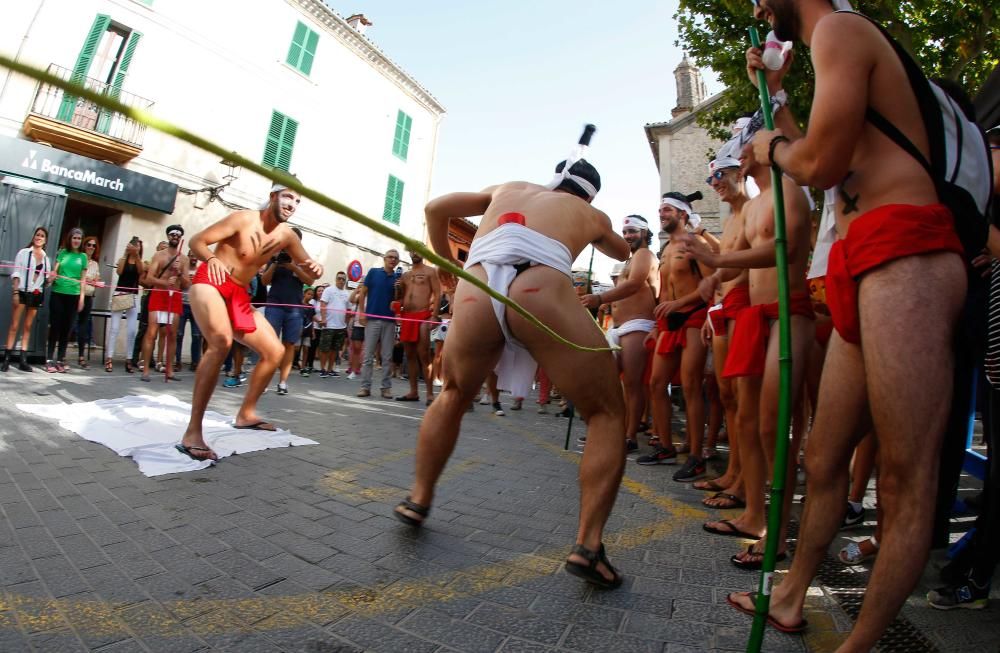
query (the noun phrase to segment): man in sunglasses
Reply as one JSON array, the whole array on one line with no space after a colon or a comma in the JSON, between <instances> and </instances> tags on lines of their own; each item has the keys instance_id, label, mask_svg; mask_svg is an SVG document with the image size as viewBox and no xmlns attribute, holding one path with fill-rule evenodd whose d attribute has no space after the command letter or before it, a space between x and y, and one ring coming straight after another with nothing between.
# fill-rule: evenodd
<instances>
[{"instance_id":1,"label":"man in sunglasses","mask_svg":"<svg viewBox=\"0 0 1000 653\"><path fill-rule=\"evenodd\" d=\"M183 294L191 285L189 274L189 259L178 249L184 230L180 225L172 225L166 228L167 247L155 253L146 272L146 284L150 289L148 304L149 325L143 335L142 346L143 373L140 380L150 382L152 350L157 336L165 343L164 353L160 360L166 365L166 378L173 381L176 341L172 334L177 334L183 307Z\"/></svg>"},{"instance_id":2,"label":"man in sunglasses","mask_svg":"<svg viewBox=\"0 0 1000 653\"><path fill-rule=\"evenodd\" d=\"M396 317L392 307L396 292L396 287L402 274L402 268L397 268L399 261L399 254L397 250L391 249L384 254L382 268L370 268L363 283L359 288L358 306L364 306L358 320L365 330L364 353L362 372L362 384L357 396L362 397L370 397L376 349L381 353L382 373L380 384L382 398L391 399L391 364L396 332Z\"/></svg>"},{"instance_id":3,"label":"man in sunglasses","mask_svg":"<svg viewBox=\"0 0 1000 653\"><path fill-rule=\"evenodd\" d=\"M617 357L619 369L622 374L627 413L625 434L627 451L638 450L637 434L646 404L649 358L643 343L647 335L656 325L653 315L659 288L659 277L656 258L649 248L653 236L646 219L638 215L628 215L623 222L622 234L632 253L624 267L614 288L599 294L584 295L580 301L588 308L596 308L609 302L615 327L608 331L609 341L621 347Z\"/></svg>"},{"instance_id":4,"label":"man in sunglasses","mask_svg":"<svg viewBox=\"0 0 1000 653\"><path fill-rule=\"evenodd\" d=\"M807 457L808 497L794 563L789 574L771 595L770 622L789 629L801 629L804 596L844 515L850 453L871 423L880 442L880 503L884 516L880 550L854 630L839 651L871 650L901 607L923 571L930 544L940 448L952 400L952 384L926 381L952 378L956 327L966 294L967 278L952 214L940 201L931 178L916 158L879 131L875 124L892 124L925 158L929 156L927 130L906 72L897 53L878 27L860 15L834 11L846 2L831 0L760 0L753 10L756 19L768 21L780 40L799 40L809 47L815 75L815 89L807 132L801 132L786 109L776 112L776 131L759 131L753 142L757 161L776 164L798 183L826 189L835 185L837 240L828 254L827 297L836 330L829 344ZM777 95L790 61L777 71L765 70L759 49L747 51L748 74L755 85L757 71L764 69L769 93ZM741 592L728 598L740 610L752 609L752 598Z\"/></svg>"}]
</instances>

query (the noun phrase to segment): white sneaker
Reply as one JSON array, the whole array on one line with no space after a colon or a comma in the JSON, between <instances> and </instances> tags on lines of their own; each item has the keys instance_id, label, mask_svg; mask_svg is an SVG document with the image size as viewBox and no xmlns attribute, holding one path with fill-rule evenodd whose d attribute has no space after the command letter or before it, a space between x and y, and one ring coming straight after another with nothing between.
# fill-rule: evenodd
<instances>
[{"instance_id":1,"label":"white sneaker","mask_svg":"<svg viewBox=\"0 0 1000 653\"><path fill-rule=\"evenodd\" d=\"M484 393L480 399L479 402L480 405L488 405L491 403L490 400L488 393Z\"/></svg>"},{"instance_id":2,"label":"white sneaker","mask_svg":"<svg viewBox=\"0 0 1000 653\"><path fill-rule=\"evenodd\" d=\"M357 376L352 370L347 376L346 378L349 380L353 380L358 377Z\"/></svg>"},{"instance_id":3,"label":"white sneaker","mask_svg":"<svg viewBox=\"0 0 1000 653\"><path fill-rule=\"evenodd\" d=\"M437 387L442 387L443 385L443 381L439 379L435 379L433 383L434 386Z\"/></svg>"}]
</instances>

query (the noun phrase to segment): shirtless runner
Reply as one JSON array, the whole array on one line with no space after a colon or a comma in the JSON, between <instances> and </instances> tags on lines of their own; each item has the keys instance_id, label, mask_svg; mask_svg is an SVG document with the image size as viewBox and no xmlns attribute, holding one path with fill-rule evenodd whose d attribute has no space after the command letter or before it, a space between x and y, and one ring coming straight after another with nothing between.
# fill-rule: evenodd
<instances>
[{"instance_id":1,"label":"shirtless runner","mask_svg":"<svg viewBox=\"0 0 1000 653\"><path fill-rule=\"evenodd\" d=\"M607 332L609 342L620 347L617 358L623 382L627 413L625 434L627 451L638 450L637 433L646 406L648 355L643 343L648 333L656 327L653 317L659 283L656 257L649 248L653 238L646 219L635 214L625 217L622 233L632 253L613 288L600 294L583 295L581 302L588 308L595 308L605 303L610 303L614 327Z\"/></svg>"},{"instance_id":2,"label":"shirtless runner","mask_svg":"<svg viewBox=\"0 0 1000 653\"><path fill-rule=\"evenodd\" d=\"M148 326L142 340L141 348L144 365L140 380L149 383L152 365L151 357L155 339L159 336L161 345L165 344L165 351L160 352L159 360L165 364L166 379L174 380L173 367L176 343L175 337L183 310L183 294L190 286L188 257L184 256L179 247L184 231L180 225L172 225L166 228L168 239L166 247L155 252L145 272L146 285L151 289L148 304Z\"/></svg>"},{"instance_id":3,"label":"shirtless runner","mask_svg":"<svg viewBox=\"0 0 1000 653\"><path fill-rule=\"evenodd\" d=\"M696 480L705 474L705 462L701 454L705 423L704 402L702 388L707 350L699 335L707 314L707 306L698 292L699 281L713 272L708 267L688 260L681 252L681 237L689 227L696 229L700 220L693 212L690 202L701 197L700 192L689 196L671 191L663 196L659 211L661 227L671 238L661 255L659 267L660 291L654 314L657 319L657 327L647 339L650 344L656 343L649 386L655 434L659 437L653 453L638 457L637 463L642 465L675 464L677 451L672 442L672 404L667 389L679 369L687 413L687 461L673 476L674 481L685 482ZM706 232L703 228L697 237L700 241Z\"/></svg>"},{"instance_id":4,"label":"shirtless runner","mask_svg":"<svg viewBox=\"0 0 1000 653\"><path fill-rule=\"evenodd\" d=\"M503 386L507 376L530 385L536 362L551 374L552 381L582 414L588 425L588 438L580 468L581 504L577 542L567 561L567 571L597 585L609 588L620 586L622 578L606 559L601 534L616 497L624 466L624 400L612 353L578 351L558 342L469 283L458 282L444 363L444 387L426 414L420 429L416 455L416 474L411 494L394 511L399 520L418 527L425 519L432 503L435 485L455 445L462 417L489 372L496 367ZM565 163L556 168L563 178L547 187L524 182L505 183L480 192L449 194L431 201L425 209L430 241L436 252L454 262L446 235L449 219L483 215L466 264L467 271L518 302L568 341L587 347L606 347L605 337L580 302L571 282L571 264L589 244L618 261L629 255L629 245L613 231L609 217L589 205L601 184L596 169L581 159L565 170Z\"/></svg>"},{"instance_id":5,"label":"shirtless runner","mask_svg":"<svg viewBox=\"0 0 1000 653\"><path fill-rule=\"evenodd\" d=\"M399 401L419 401L418 382L421 373L424 377L426 388L426 405L430 405L434 398L433 377L431 373L430 333L438 319L439 300L441 291L441 286L436 269L425 264L421 255L416 252L410 252L412 267L400 278L401 316L400 341L403 345L408 364L408 372L410 391L407 395L395 398Z\"/></svg>"},{"instance_id":6,"label":"shirtless runner","mask_svg":"<svg viewBox=\"0 0 1000 653\"><path fill-rule=\"evenodd\" d=\"M710 343L713 354L714 370L729 436L729 458L726 472L720 478L693 483L695 488L716 492L702 501L709 507L724 509L745 507L745 493L742 475L738 412L738 399L735 380L722 376L737 314L749 304L748 271L739 269L737 276L721 284L713 299L718 303L709 311L708 318L702 330L703 340ZM718 157L709 164L710 177L706 180L722 201L730 205L731 213L724 226L720 241L720 253L725 254L735 249L738 241L742 239L744 230L743 209L749 198L739 159L721 154L728 148L724 145ZM738 152L724 152L728 154L738 154Z\"/></svg>"},{"instance_id":7,"label":"shirtless runner","mask_svg":"<svg viewBox=\"0 0 1000 653\"><path fill-rule=\"evenodd\" d=\"M760 189L760 195L746 202L742 210L744 228L726 253L718 254L696 241L685 242L682 252L720 270L705 280L702 291L710 296L722 282L738 278L749 268L749 306L738 313L722 377L736 380L739 399L738 430L747 510L736 519L706 523L705 529L719 534L752 537L764 536L766 522L764 499L766 482L771 476L776 438L779 386L779 329L775 328L778 315L778 291L774 239L774 205L769 166L755 159L753 148L748 144L741 155L742 173L752 177ZM813 312L807 289L806 276L811 240L811 225L808 201L803 190L787 177L783 177L783 187L787 237L789 287L791 298L792 362L792 401L795 406L802 395L808 353L814 338ZM732 558L733 564L743 569L758 569L763 558L764 542L760 541ZM793 494L786 491L778 552L779 560L786 558L784 533ZM789 462L794 467L799 442L794 439L789 449Z\"/></svg>"},{"instance_id":8,"label":"shirtless runner","mask_svg":"<svg viewBox=\"0 0 1000 653\"><path fill-rule=\"evenodd\" d=\"M835 327L828 349L807 457L807 495L795 560L789 573L771 596L769 622L784 629L803 629L802 610L808 587L843 519L850 455L855 444L865 433L869 415L881 448L880 501L884 513L883 534L860 614L850 635L837 651L870 651L899 610L924 569L929 550L940 446L952 399L951 383L927 383L926 379L951 379L954 364L953 339L968 282L952 215L939 201L934 185L922 165L865 119L867 110L877 111L927 156L927 132L905 71L891 44L868 19L849 13L834 13L830 0L760 0L755 17L769 21L779 39L803 41L809 49L815 74L815 90L806 134L779 111L776 118L779 131L758 133L753 143L759 160L773 161L799 183L825 188L840 184L837 205L838 240L831 251L826 279L827 299ZM727 598L740 611L752 608L752 598L741 592ZM763 68L759 51L748 51L749 73ZM773 94L780 84L780 75L768 75L768 88ZM774 141L780 135L792 141Z\"/></svg>"},{"instance_id":9,"label":"shirtless runner","mask_svg":"<svg viewBox=\"0 0 1000 653\"><path fill-rule=\"evenodd\" d=\"M261 210L244 210L235 212L193 236L190 242L191 251L205 263L198 268L189 295L190 306L207 346L195 375L190 423L177 449L195 460L218 460L217 454L205 443L202 431L202 420L223 363L234 339L256 351L261 357L254 369L241 407L234 420L234 428L274 431L275 427L260 418L256 411L257 402L270 380L284 353L284 348L264 315L250 308L248 286L258 270L278 252L284 249L313 281L323 275L323 268L309 257L298 238L286 224L301 201L297 192L276 183L271 190L268 204Z\"/></svg>"}]
</instances>

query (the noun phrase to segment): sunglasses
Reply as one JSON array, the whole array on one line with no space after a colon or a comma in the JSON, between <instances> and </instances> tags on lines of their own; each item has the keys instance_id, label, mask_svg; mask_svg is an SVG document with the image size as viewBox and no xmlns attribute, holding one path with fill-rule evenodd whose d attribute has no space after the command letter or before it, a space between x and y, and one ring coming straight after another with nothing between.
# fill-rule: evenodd
<instances>
[{"instance_id":1,"label":"sunglasses","mask_svg":"<svg viewBox=\"0 0 1000 653\"><path fill-rule=\"evenodd\" d=\"M91 242L84 244L84 247L89 248L94 248L96 247L96 243Z\"/></svg>"},{"instance_id":2,"label":"sunglasses","mask_svg":"<svg viewBox=\"0 0 1000 653\"><path fill-rule=\"evenodd\" d=\"M724 177L727 171L736 168L724 168L715 171L705 180L707 184L711 185L714 179L716 181L721 181Z\"/></svg>"},{"instance_id":3,"label":"sunglasses","mask_svg":"<svg viewBox=\"0 0 1000 653\"><path fill-rule=\"evenodd\" d=\"M166 232L168 236L179 236L183 235L183 233L175 230L175 231Z\"/></svg>"}]
</instances>

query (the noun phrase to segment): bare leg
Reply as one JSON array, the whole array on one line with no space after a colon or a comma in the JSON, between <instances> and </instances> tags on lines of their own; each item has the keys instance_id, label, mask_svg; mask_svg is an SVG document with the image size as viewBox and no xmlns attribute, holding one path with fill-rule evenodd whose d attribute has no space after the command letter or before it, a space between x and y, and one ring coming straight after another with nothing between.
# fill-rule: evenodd
<instances>
[{"instance_id":1,"label":"bare leg","mask_svg":"<svg viewBox=\"0 0 1000 653\"><path fill-rule=\"evenodd\" d=\"M741 497L745 496L742 482L742 465L739 432L739 423L737 411L738 405L735 379L722 378L722 373L728 353L728 338L716 337L713 341L713 358L719 393L719 399L724 411L726 427L728 433L729 457L727 470L717 482L724 487L726 492Z\"/></svg>"},{"instance_id":2,"label":"bare leg","mask_svg":"<svg viewBox=\"0 0 1000 653\"><path fill-rule=\"evenodd\" d=\"M740 377L735 379L738 397L737 435L741 454L742 474L745 491L746 510L742 514L731 521L741 531L758 535L762 535L765 531L766 519L764 488L766 481L766 458L759 439L758 416L762 379L758 377Z\"/></svg>"},{"instance_id":3,"label":"bare leg","mask_svg":"<svg viewBox=\"0 0 1000 653\"><path fill-rule=\"evenodd\" d=\"M705 409L704 396L702 390L707 350L700 337L700 329L689 329L687 331L687 343L681 354L681 378L686 407L687 429L687 436L690 456L700 459L704 440L705 422Z\"/></svg>"},{"instance_id":4,"label":"bare leg","mask_svg":"<svg viewBox=\"0 0 1000 653\"><path fill-rule=\"evenodd\" d=\"M628 334L621 338L621 350L619 354L619 362L622 373L627 412L625 435L626 440L636 440L639 424L645 404L645 390L643 379L647 358L643 342L647 334L641 331Z\"/></svg>"},{"instance_id":5,"label":"bare leg","mask_svg":"<svg viewBox=\"0 0 1000 653\"><path fill-rule=\"evenodd\" d=\"M30 308L26 309L21 339L21 351L27 351L30 347L31 330L33 326L33 323L37 315L37 309Z\"/></svg>"},{"instance_id":6,"label":"bare leg","mask_svg":"<svg viewBox=\"0 0 1000 653\"><path fill-rule=\"evenodd\" d=\"M235 418L235 425L245 425L261 421L256 411L257 402L271 380L275 370L281 362L285 353L285 349L270 324L263 315L255 311L253 314L257 329L250 333L237 333L233 336L240 342L258 353L259 359L252 372L242 405Z\"/></svg>"},{"instance_id":7,"label":"bare leg","mask_svg":"<svg viewBox=\"0 0 1000 653\"><path fill-rule=\"evenodd\" d=\"M861 441L856 448L854 458L850 490L848 500L860 504L865 496L874 466L878 444L873 432L869 432Z\"/></svg>"},{"instance_id":8,"label":"bare leg","mask_svg":"<svg viewBox=\"0 0 1000 653\"><path fill-rule=\"evenodd\" d=\"M652 411L654 432L659 438L660 446L667 449L673 449L672 430L672 404L667 389L681 362L681 352L675 352L665 355L655 354L653 358L652 369L649 385L650 394L649 399Z\"/></svg>"},{"instance_id":9,"label":"bare leg","mask_svg":"<svg viewBox=\"0 0 1000 653\"><path fill-rule=\"evenodd\" d=\"M25 309L24 305L19 303L14 305L11 317L11 322L8 331L6 342L6 349L13 349L15 344L18 326L21 320L21 316ZM24 330L24 336L26 339L30 332L27 323Z\"/></svg>"},{"instance_id":10,"label":"bare leg","mask_svg":"<svg viewBox=\"0 0 1000 653\"><path fill-rule=\"evenodd\" d=\"M292 361L296 345L291 343L283 343L283 353L280 360L279 377L279 383L286 384L291 372L292 366Z\"/></svg>"},{"instance_id":11,"label":"bare leg","mask_svg":"<svg viewBox=\"0 0 1000 653\"><path fill-rule=\"evenodd\" d=\"M419 399L418 380L420 361L417 351L417 343L412 342L403 343L408 371L408 379L410 390L406 397L415 399Z\"/></svg>"},{"instance_id":12,"label":"bare leg","mask_svg":"<svg viewBox=\"0 0 1000 653\"><path fill-rule=\"evenodd\" d=\"M723 411L719 396L719 389L714 374L706 374L703 378L703 385L706 399L708 403L707 412L707 428L706 439L704 449L714 454L722 424L723 416Z\"/></svg>"},{"instance_id":13,"label":"bare leg","mask_svg":"<svg viewBox=\"0 0 1000 653\"><path fill-rule=\"evenodd\" d=\"M419 371L423 374L426 391L426 398L428 401L433 399L434 395L434 387L432 371L432 358L430 348L430 332L431 328L429 324L420 324L420 338L417 344L417 354L419 362Z\"/></svg>"},{"instance_id":14,"label":"bare leg","mask_svg":"<svg viewBox=\"0 0 1000 653\"><path fill-rule=\"evenodd\" d=\"M144 334L142 344L142 356L143 366L142 379L149 379L152 371L151 359L155 340L161 327L151 321ZM149 319L154 320L154 316L151 314Z\"/></svg>"},{"instance_id":15,"label":"bare leg","mask_svg":"<svg viewBox=\"0 0 1000 653\"><path fill-rule=\"evenodd\" d=\"M169 378L173 376L174 370L173 366L174 364L177 345L177 339L175 335L178 333L181 315L179 314L171 314L171 324L165 330L165 357L163 361L166 367L166 377Z\"/></svg>"}]
</instances>

